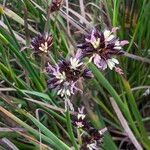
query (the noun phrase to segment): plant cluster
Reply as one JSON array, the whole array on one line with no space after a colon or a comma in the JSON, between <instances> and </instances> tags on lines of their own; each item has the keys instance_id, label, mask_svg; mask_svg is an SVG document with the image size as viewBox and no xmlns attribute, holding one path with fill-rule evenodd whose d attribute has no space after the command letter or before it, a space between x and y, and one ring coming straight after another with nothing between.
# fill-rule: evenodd
<instances>
[{"instance_id":1,"label":"plant cluster","mask_svg":"<svg viewBox=\"0 0 150 150\"><path fill-rule=\"evenodd\" d=\"M0 149L6 148L35 150L39 149L78 150L96 150L107 149L105 150L127 149L150 150L149 129L149 104L148 99L150 92L149 79L148 81L150 70L148 64L150 64L148 51L149 47L149 37L150 33L147 31L149 23L145 17L148 13L148 7L150 4L147 0L138 3L126 2L122 3L118 0L110 1L112 0L96 1L98 0L86 1L68 1L58 0L27 0L17 1L13 0L9 2L4 1L0 8L0 91ZM130 3L135 10L130 12ZM129 12L131 18L126 18ZM136 18L136 12L140 17Z\"/></svg>"},{"instance_id":2,"label":"plant cluster","mask_svg":"<svg viewBox=\"0 0 150 150\"><path fill-rule=\"evenodd\" d=\"M111 70L115 69L115 71L121 75L124 74L122 70L119 66L119 62L116 56L123 54L123 46L129 43L126 40L120 41L115 32L119 29L115 27L110 30L109 29L99 30L93 27L92 31L85 36L83 43L78 44L76 48L79 48L74 56L66 59L61 56L61 60L58 61L58 63L53 61L53 65L49 62L47 63L46 70L48 74L49 78L48 83L48 89L56 91L57 95L64 99L65 106L65 110L70 110L74 111L74 107L70 100L72 95L74 95L78 92L84 95L84 89L80 88L80 83L83 84L84 80L89 79L93 77L92 71L87 68L89 63L93 62L96 66L96 67L102 71L106 70L108 68ZM90 137L86 137L81 134L83 138L83 146L80 148L86 150L86 149L95 150L99 149L100 146L98 146L102 140L102 133L94 128L90 129L88 125L89 123L83 120L85 117L83 113L83 106L77 116L78 120L74 123L78 128L82 128L89 133ZM33 39L31 43L35 53L39 54L43 53L46 55L49 51L52 52L53 39L53 35L47 32L39 35ZM59 10L56 8L57 4L56 3L53 10L54 3L52 3L52 12ZM58 7L60 6L58 3Z\"/></svg>"}]
</instances>

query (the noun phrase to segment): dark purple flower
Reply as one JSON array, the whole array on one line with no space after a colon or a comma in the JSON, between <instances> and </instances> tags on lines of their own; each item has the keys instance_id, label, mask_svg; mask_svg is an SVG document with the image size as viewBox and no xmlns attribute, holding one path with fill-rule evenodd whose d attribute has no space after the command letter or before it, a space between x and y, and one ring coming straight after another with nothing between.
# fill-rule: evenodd
<instances>
[{"instance_id":1,"label":"dark purple flower","mask_svg":"<svg viewBox=\"0 0 150 150\"><path fill-rule=\"evenodd\" d=\"M50 78L48 82L48 87L51 89L55 89L57 91L57 95L60 95L62 97L69 97L77 91L82 91L77 87L77 83L81 77L86 78L92 77L92 73L89 70L85 69L85 67L83 63L78 59L76 57L72 58L71 56L70 60L63 60L61 61L55 66L54 67L49 64L48 65L47 70L48 74L49 72Z\"/></svg>"},{"instance_id":2,"label":"dark purple flower","mask_svg":"<svg viewBox=\"0 0 150 150\"><path fill-rule=\"evenodd\" d=\"M93 138L93 139L97 141L101 140L101 137L102 139L104 135L107 130L106 126L105 128L104 128L100 130L94 129L94 128L90 130L90 133L89 133Z\"/></svg>"},{"instance_id":3,"label":"dark purple flower","mask_svg":"<svg viewBox=\"0 0 150 150\"><path fill-rule=\"evenodd\" d=\"M32 48L35 50L35 53L46 53L51 49L53 42L53 36L50 34L46 34L48 33L41 35L43 34L41 34L37 36L34 38L33 39L31 43Z\"/></svg>"},{"instance_id":4,"label":"dark purple flower","mask_svg":"<svg viewBox=\"0 0 150 150\"><path fill-rule=\"evenodd\" d=\"M50 11L51 13L59 10L62 5L64 1L65 0L52 0L52 3L50 7Z\"/></svg>"},{"instance_id":5,"label":"dark purple flower","mask_svg":"<svg viewBox=\"0 0 150 150\"><path fill-rule=\"evenodd\" d=\"M78 113L74 116L73 121L73 125L79 129L80 131L80 135L82 139L82 143L83 143L80 148L82 150L100 150L101 145L102 147L103 139L104 135L107 130L107 128L106 127L99 130L94 128L93 127L91 123L90 123L86 117L86 115L84 107L80 107L82 108L78 108Z\"/></svg>"},{"instance_id":6,"label":"dark purple flower","mask_svg":"<svg viewBox=\"0 0 150 150\"><path fill-rule=\"evenodd\" d=\"M98 130L93 128L92 130L91 128L89 132L88 130L88 134L90 134L83 137L83 142L84 142L82 146L81 145L81 150L101 150L101 147L103 143L103 139L104 135L107 130L107 128L102 128L104 129Z\"/></svg>"},{"instance_id":7,"label":"dark purple flower","mask_svg":"<svg viewBox=\"0 0 150 150\"><path fill-rule=\"evenodd\" d=\"M86 36L85 41L83 44L78 45L78 48L82 49L82 57L89 57L89 61L93 61L94 64L100 69L105 70L108 66L111 70L114 68L119 64L119 61L113 56L115 55L119 55L123 53L122 48L124 45L128 44L128 41L124 40L125 41L119 41L115 34L117 29L118 28L114 28L110 31L111 30L104 30L103 32L96 29L93 29L91 33L90 34Z\"/></svg>"},{"instance_id":8,"label":"dark purple flower","mask_svg":"<svg viewBox=\"0 0 150 150\"><path fill-rule=\"evenodd\" d=\"M80 107L82 108L78 108L78 110L77 117L76 115L73 119L73 125L74 123L75 127L80 128L85 128L86 125L87 127L87 122L85 120L86 115L85 115L84 111L84 107Z\"/></svg>"}]
</instances>

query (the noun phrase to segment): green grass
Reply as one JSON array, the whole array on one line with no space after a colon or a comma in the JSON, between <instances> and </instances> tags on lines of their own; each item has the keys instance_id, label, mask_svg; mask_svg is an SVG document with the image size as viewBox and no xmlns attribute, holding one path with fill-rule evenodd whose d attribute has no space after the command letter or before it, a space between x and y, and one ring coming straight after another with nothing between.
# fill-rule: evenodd
<instances>
[{"instance_id":1,"label":"green grass","mask_svg":"<svg viewBox=\"0 0 150 150\"><path fill-rule=\"evenodd\" d=\"M128 39L129 45L124 47L124 51L133 54L132 57L120 56L120 64L124 72L124 76L122 77L112 71L100 72L93 64L89 64L89 67L92 71L95 78L86 82L83 86L85 90L84 95L75 97L73 102L74 106L79 107L83 102L88 112L88 118L96 128L108 127L109 131L104 138L103 149L110 150L114 150L119 149L120 143L128 136L124 133L125 129L122 126L110 102L110 96L114 99L127 122L136 139L143 148L143 149L150 150L150 130L147 125L150 125L149 116L149 106L148 97L142 95L150 84L150 65L149 61L150 55L150 32L149 28L150 24L150 11L150 0L112 0L108 0L98 1L100 0L83 1L86 18L83 18L78 1L69 0L69 17L66 13L66 5L59 11L54 13L47 17L47 3L43 0L24 0L20 1L14 0L8 1L0 0L0 90L0 129L7 128L10 129L14 127L23 128L25 132L14 131L10 132L3 132L0 130L0 149L5 149L5 145L1 145L1 139L5 137L13 143L19 149L55 149L66 150L72 147L79 149L79 140L74 133L75 129L71 122L71 114L62 112L64 109L63 101L59 98L51 91L47 89L47 81L48 77L43 67L44 57L37 57L33 55L33 51L30 46L31 39L41 32L50 31L54 37L53 49L49 53L49 61L53 58L56 62L63 57L67 57L72 55L77 51L76 44L81 42L81 37L88 31L90 27L97 26L103 28L111 26L119 26L118 36L122 39ZM129 144L130 149L134 145L128 137L128 141L124 143L124 147ZM85 94L90 94L89 99Z\"/></svg>"}]
</instances>

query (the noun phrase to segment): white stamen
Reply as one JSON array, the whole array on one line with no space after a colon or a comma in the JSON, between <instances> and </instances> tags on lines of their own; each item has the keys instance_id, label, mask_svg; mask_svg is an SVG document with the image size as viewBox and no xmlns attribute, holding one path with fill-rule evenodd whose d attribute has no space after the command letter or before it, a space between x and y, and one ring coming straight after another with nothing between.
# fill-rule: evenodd
<instances>
[{"instance_id":1,"label":"white stamen","mask_svg":"<svg viewBox=\"0 0 150 150\"><path fill-rule=\"evenodd\" d=\"M114 38L116 37L113 35L111 35L107 38L105 39L108 41L110 41Z\"/></svg>"},{"instance_id":2,"label":"white stamen","mask_svg":"<svg viewBox=\"0 0 150 150\"><path fill-rule=\"evenodd\" d=\"M41 50L43 52L47 53L48 51L48 43L46 41L43 45L43 42L39 48L39 50Z\"/></svg>"},{"instance_id":3,"label":"white stamen","mask_svg":"<svg viewBox=\"0 0 150 150\"><path fill-rule=\"evenodd\" d=\"M150 88L149 88L142 94L145 96L149 95L150 93Z\"/></svg>"},{"instance_id":4,"label":"white stamen","mask_svg":"<svg viewBox=\"0 0 150 150\"><path fill-rule=\"evenodd\" d=\"M70 65L71 69L77 70L76 69L84 63L80 62L82 63L79 63L79 59L73 58L71 56L70 60L71 66Z\"/></svg>"},{"instance_id":5,"label":"white stamen","mask_svg":"<svg viewBox=\"0 0 150 150\"><path fill-rule=\"evenodd\" d=\"M79 121L80 117L82 120L84 119L86 115L84 114L78 114L77 117Z\"/></svg>"},{"instance_id":6,"label":"white stamen","mask_svg":"<svg viewBox=\"0 0 150 150\"><path fill-rule=\"evenodd\" d=\"M87 144L87 148L90 150L99 150L99 147L98 149L97 144L95 140L93 143L89 144Z\"/></svg>"},{"instance_id":7,"label":"white stamen","mask_svg":"<svg viewBox=\"0 0 150 150\"><path fill-rule=\"evenodd\" d=\"M100 38L96 38L98 39L94 39L96 40L91 42L91 43L95 49L99 47L100 43Z\"/></svg>"},{"instance_id":8,"label":"white stamen","mask_svg":"<svg viewBox=\"0 0 150 150\"><path fill-rule=\"evenodd\" d=\"M65 101L65 110L66 112L69 108L71 111L74 111L74 109L73 105L70 100L71 99L66 98L64 99Z\"/></svg>"},{"instance_id":9,"label":"white stamen","mask_svg":"<svg viewBox=\"0 0 150 150\"><path fill-rule=\"evenodd\" d=\"M111 32L109 30L105 30L104 33L104 38L106 39L110 36Z\"/></svg>"},{"instance_id":10,"label":"white stamen","mask_svg":"<svg viewBox=\"0 0 150 150\"><path fill-rule=\"evenodd\" d=\"M104 128L100 130L99 129L99 134L102 135L107 131L107 128L106 127Z\"/></svg>"},{"instance_id":11,"label":"white stamen","mask_svg":"<svg viewBox=\"0 0 150 150\"><path fill-rule=\"evenodd\" d=\"M93 58L98 54L93 54L89 59L88 63L89 61L89 63L92 62Z\"/></svg>"},{"instance_id":12,"label":"white stamen","mask_svg":"<svg viewBox=\"0 0 150 150\"><path fill-rule=\"evenodd\" d=\"M62 90L61 88L59 91L58 89L57 95L61 95L60 94Z\"/></svg>"},{"instance_id":13,"label":"white stamen","mask_svg":"<svg viewBox=\"0 0 150 150\"><path fill-rule=\"evenodd\" d=\"M112 70L115 66L115 65L120 63L119 62L117 59L113 58L112 59L108 59L107 62L108 67Z\"/></svg>"},{"instance_id":14,"label":"white stamen","mask_svg":"<svg viewBox=\"0 0 150 150\"><path fill-rule=\"evenodd\" d=\"M122 49L121 44L120 46L120 41L117 40L115 43L115 45L114 49L118 49L118 50Z\"/></svg>"},{"instance_id":15,"label":"white stamen","mask_svg":"<svg viewBox=\"0 0 150 150\"><path fill-rule=\"evenodd\" d=\"M114 33L109 30L105 30L104 33L104 37L106 42L108 42L115 38L115 35L113 34Z\"/></svg>"},{"instance_id":16,"label":"white stamen","mask_svg":"<svg viewBox=\"0 0 150 150\"><path fill-rule=\"evenodd\" d=\"M117 46L113 48L116 49L121 50L123 48L121 46Z\"/></svg>"},{"instance_id":17,"label":"white stamen","mask_svg":"<svg viewBox=\"0 0 150 150\"><path fill-rule=\"evenodd\" d=\"M75 122L78 128L82 128L84 125L83 126L82 122Z\"/></svg>"},{"instance_id":18,"label":"white stamen","mask_svg":"<svg viewBox=\"0 0 150 150\"><path fill-rule=\"evenodd\" d=\"M65 72L60 73L59 71L56 75L56 78L60 80L59 81L60 83L64 81L66 78Z\"/></svg>"},{"instance_id":19,"label":"white stamen","mask_svg":"<svg viewBox=\"0 0 150 150\"><path fill-rule=\"evenodd\" d=\"M84 107L80 107L82 108L78 108L78 116L77 114L78 121L81 117L82 121L84 119L86 115L84 113Z\"/></svg>"},{"instance_id":20,"label":"white stamen","mask_svg":"<svg viewBox=\"0 0 150 150\"><path fill-rule=\"evenodd\" d=\"M94 34L95 34L96 31L94 30L93 29L90 39L88 39L86 38L85 40L90 43L92 44L95 49L99 47L100 43L100 38L96 38Z\"/></svg>"},{"instance_id":21,"label":"white stamen","mask_svg":"<svg viewBox=\"0 0 150 150\"><path fill-rule=\"evenodd\" d=\"M71 96L71 91L70 93L69 89L66 90L66 95L69 96Z\"/></svg>"}]
</instances>

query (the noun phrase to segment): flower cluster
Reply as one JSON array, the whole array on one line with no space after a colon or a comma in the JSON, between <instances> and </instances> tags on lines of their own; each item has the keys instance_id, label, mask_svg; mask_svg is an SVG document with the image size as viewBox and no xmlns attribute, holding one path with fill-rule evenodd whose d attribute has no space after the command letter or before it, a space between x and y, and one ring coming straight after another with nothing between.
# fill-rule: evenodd
<instances>
[{"instance_id":1,"label":"flower cluster","mask_svg":"<svg viewBox=\"0 0 150 150\"><path fill-rule=\"evenodd\" d=\"M53 42L53 36L51 34L45 33L46 34L41 34L37 36L34 38L33 39L31 43L32 48L35 50L35 53L46 53L51 49Z\"/></svg>"},{"instance_id":2,"label":"flower cluster","mask_svg":"<svg viewBox=\"0 0 150 150\"><path fill-rule=\"evenodd\" d=\"M88 129L89 127L89 123L86 122L85 119L86 116L84 112L84 107L80 108L82 109L78 108L78 112L77 116L73 119L73 124L79 129L84 127L84 128Z\"/></svg>"},{"instance_id":3,"label":"flower cluster","mask_svg":"<svg viewBox=\"0 0 150 150\"><path fill-rule=\"evenodd\" d=\"M100 130L98 130L92 127L91 123L86 119L86 116L84 112L84 107L80 108L82 109L78 108L78 114L74 117L73 122L74 125L77 129L82 130L81 136L82 138L82 143L84 144L82 144L80 149L83 150L99 150L102 144L103 140L103 136L104 134L107 130L107 128L104 128Z\"/></svg>"},{"instance_id":4,"label":"flower cluster","mask_svg":"<svg viewBox=\"0 0 150 150\"><path fill-rule=\"evenodd\" d=\"M92 77L92 75L90 71L86 69L82 69L84 68L84 65L82 61L81 63L81 58L85 57L89 57L91 62L92 60L94 63L99 69L104 70L108 67L112 70L114 68L119 74L123 74L123 71L118 67L116 66L120 63L119 62L115 57L114 59L114 55L118 55L122 54L122 46L123 46L129 42L125 41L119 41L114 33L115 33L117 29L113 27L112 31L106 30L103 32L96 29L93 30L91 34L87 35L85 39L85 43L78 45L78 48L80 48L83 50L79 53L77 53L75 57L70 59L69 61L67 60L60 61L54 68L50 64L48 68L50 76L51 77L48 83L50 89L56 89L58 95L61 95L61 97L66 96L70 96L76 92L74 91L80 91L80 89L76 86L78 81L81 77L86 78Z\"/></svg>"},{"instance_id":5,"label":"flower cluster","mask_svg":"<svg viewBox=\"0 0 150 150\"><path fill-rule=\"evenodd\" d=\"M114 70L120 74L124 74L122 70L119 66L118 68L119 62L115 56L123 53L122 49L124 45L128 43L126 40L122 41L119 40L116 35L117 28L113 28L111 31L109 30L100 31L96 29L93 29L92 32L87 35L83 43L76 47L81 48L77 51L76 55L66 60L61 60L57 65L53 66L49 63L46 69L48 73L50 78L48 81L48 86L50 90L55 89L57 93L57 94L66 99L68 99L78 91L83 91L79 88L78 84L81 79L91 78L93 76L92 75L91 71L87 69L85 64L83 61L83 57L88 57L90 62L92 61L99 69L104 70L108 67L112 70L114 68L116 69ZM51 49L53 42L53 38L51 34L42 34L44 35L39 35L32 40L32 47L35 51L35 53L46 53ZM55 3L59 4L63 1L59 0L61 1L53 1L52 4L56 4Z\"/></svg>"},{"instance_id":6,"label":"flower cluster","mask_svg":"<svg viewBox=\"0 0 150 150\"><path fill-rule=\"evenodd\" d=\"M90 70L86 69L84 65L79 59L75 57L72 57L68 60L63 60L59 62L56 66L51 66L53 65L48 64L47 71L49 74L50 78L48 81L48 85L49 89L54 89L57 91L57 95L59 95L62 97L69 97L77 91L82 91L76 86L81 77L82 78L87 78L87 79L92 77L92 74Z\"/></svg>"},{"instance_id":7,"label":"flower cluster","mask_svg":"<svg viewBox=\"0 0 150 150\"><path fill-rule=\"evenodd\" d=\"M78 47L78 48L82 49L82 57L89 57L89 61L93 61L93 62L99 69L104 70L108 67L112 70L114 67L116 71L122 73L117 66L119 63L119 61L113 56L123 54L122 47L127 44L128 44L128 41L124 40L125 41L119 41L115 34L117 29L118 28L114 28L110 31L111 30L104 30L103 32L96 29L93 29L91 33L87 35L83 44L79 44Z\"/></svg>"}]
</instances>

